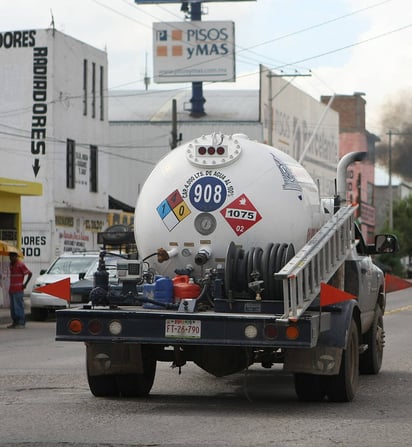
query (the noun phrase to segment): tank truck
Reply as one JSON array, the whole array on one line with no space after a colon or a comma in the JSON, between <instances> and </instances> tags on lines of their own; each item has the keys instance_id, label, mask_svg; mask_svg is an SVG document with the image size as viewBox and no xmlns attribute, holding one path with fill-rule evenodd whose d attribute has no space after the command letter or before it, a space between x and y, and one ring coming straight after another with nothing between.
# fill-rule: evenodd
<instances>
[{"instance_id":1,"label":"tank truck","mask_svg":"<svg viewBox=\"0 0 412 447\"><path fill-rule=\"evenodd\" d=\"M57 311L56 340L84 342L86 347L86 369L90 390L96 396L144 396L150 393L155 377L157 362L169 362L180 371L188 361L217 377L238 373L256 364L268 368L280 363L285 371L293 375L297 397L302 401L351 401L355 395L360 374L377 374L381 368L384 342L385 281L383 272L372 262L372 255L397 251L397 239L391 234L376 234L373 245L366 243L356 221L356 205L346 202L346 173L348 165L361 160L365 154L356 152L344 156L338 165L335 196L322 199L315 182L301 164L280 150L251 140L242 134L226 135L217 133L199 137L176 148L159 161L145 183L137 200L134 229L137 251L135 259L118 259L117 268L124 295L133 295L138 306L121 306L112 300L105 267L103 250L89 303L78 309Z\"/></svg>"}]
</instances>

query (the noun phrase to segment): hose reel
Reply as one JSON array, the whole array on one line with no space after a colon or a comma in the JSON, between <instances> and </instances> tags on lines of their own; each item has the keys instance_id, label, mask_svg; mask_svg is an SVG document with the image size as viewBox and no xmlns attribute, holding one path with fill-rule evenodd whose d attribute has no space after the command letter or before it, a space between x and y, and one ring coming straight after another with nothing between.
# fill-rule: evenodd
<instances>
[{"instance_id":1,"label":"hose reel","mask_svg":"<svg viewBox=\"0 0 412 447\"><path fill-rule=\"evenodd\" d=\"M231 242L228 248L226 259L225 276L225 287L226 297L230 298L247 299L253 299L256 293L255 288L251 291L250 284L254 284L261 283L261 298L267 300L283 300L282 282L274 280L274 274L283 268L289 261L294 256L295 252L293 244L283 243L270 243L263 249L260 247L253 247L246 251L240 247Z\"/></svg>"}]
</instances>

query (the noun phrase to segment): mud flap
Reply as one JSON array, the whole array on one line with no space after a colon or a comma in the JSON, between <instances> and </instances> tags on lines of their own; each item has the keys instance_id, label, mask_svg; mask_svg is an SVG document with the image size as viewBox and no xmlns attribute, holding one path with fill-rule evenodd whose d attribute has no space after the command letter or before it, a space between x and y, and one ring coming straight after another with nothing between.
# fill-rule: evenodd
<instances>
[{"instance_id":1,"label":"mud flap","mask_svg":"<svg viewBox=\"0 0 412 447\"><path fill-rule=\"evenodd\" d=\"M141 350L141 344L129 344L125 343L121 344L111 343L107 344L103 343L86 343L86 355L87 371L90 376L136 374L143 374Z\"/></svg>"},{"instance_id":2,"label":"mud flap","mask_svg":"<svg viewBox=\"0 0 412 447\"><path fill-rule=\"evenodd\" d=\"M339 373L341 362L343 349L337 347L321 346L309 349L287 349L285 353L284 370L288 372L297 373L304 373L322 375L335 375Z\"/></svg>"}]
</instances>

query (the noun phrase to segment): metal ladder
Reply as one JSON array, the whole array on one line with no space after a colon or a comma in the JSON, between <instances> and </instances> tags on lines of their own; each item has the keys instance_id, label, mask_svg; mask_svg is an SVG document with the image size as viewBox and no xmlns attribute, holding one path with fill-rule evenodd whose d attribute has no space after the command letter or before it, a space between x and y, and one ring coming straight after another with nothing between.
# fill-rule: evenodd
<instances>
[{"instance_id":1,"label":"metal ladder","mask_svg":"<svg viewBox=\"0 0 412 447\"><path fill-rule=\"evenodd\" d=\"M327 283L334 274L344 262L355 243L354 236L354 213L358 205L341 207L321 228L309 242L278 272L274 274L275 279L283 280L284 313L280 320L289 321L297 320L320 293L321 282Z\"/></svg>"}]
</instances>

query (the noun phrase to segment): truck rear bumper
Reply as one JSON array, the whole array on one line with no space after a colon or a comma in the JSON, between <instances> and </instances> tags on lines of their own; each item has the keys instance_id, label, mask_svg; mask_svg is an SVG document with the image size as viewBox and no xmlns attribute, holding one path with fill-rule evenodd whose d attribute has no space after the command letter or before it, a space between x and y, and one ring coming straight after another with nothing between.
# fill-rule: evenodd
<instances>
[{"instance_id":1,"label":"truck rear bumper","mask_svg":"<svg viewBox=\"0 0 412 447\"><path fill-rule=\"evenodd\" d=\"M173 345L243 346L248 347L310 348L316 346L320 333L330 329L330 313L307 312L296 322L286 322L273 315L265 314L241 314L213 312L186 313L162 310L144 310L140 308L131 308L118 310L96 309L69 309L57 311L56 341L74 341L102 343L110 342Z\"/></svg>"}]
</instances>

